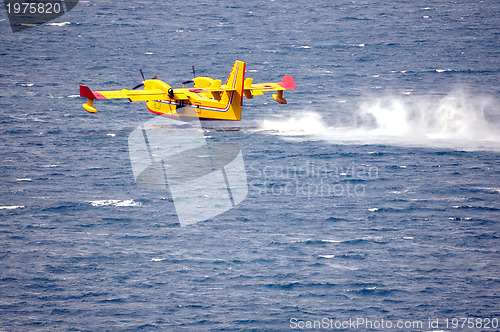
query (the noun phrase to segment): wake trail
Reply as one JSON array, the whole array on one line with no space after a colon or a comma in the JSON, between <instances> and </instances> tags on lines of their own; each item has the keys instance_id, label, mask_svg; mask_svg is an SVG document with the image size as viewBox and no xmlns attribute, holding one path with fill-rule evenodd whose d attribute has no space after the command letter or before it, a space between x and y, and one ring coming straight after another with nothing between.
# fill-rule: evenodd
<instances>
[{"instance_id":1,"label":"wake trail","mask_svg":"<svg viewBox=\"0 0 500 332\"><path fill-rule=\"evenodd\" d=\"M334 120L335 114L329 115L313 111L303 111L287 118L263 120L260 125L260 130L290 139L303 140L320 140L330 142L334 144L386 144L393 145L446 148L471 151L481 150L494 151L500 151L500 109L498 100L488 96L475 96L460 90L444 96L433 96L401 97L385 96L360 103L357 109L350 114L350 124L342 126L328 124L329 120Z\"/></svg>"}]
</instances>

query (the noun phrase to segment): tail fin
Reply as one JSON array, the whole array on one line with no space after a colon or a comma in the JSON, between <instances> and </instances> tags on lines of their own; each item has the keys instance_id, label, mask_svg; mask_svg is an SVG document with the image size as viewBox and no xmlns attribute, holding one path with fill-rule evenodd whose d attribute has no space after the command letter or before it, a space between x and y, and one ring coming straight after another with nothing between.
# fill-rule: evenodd
<instances>
[{"instance_id":1,"label":"tail fin","mask_svg":"<svg viewBox=\"0 0 500 332\"><path fill-rule=\"evenodd\" d=\"M227 80L226 85L229 89L234 89L234 91L228 91L224 92L221 98L223 103L228 103L228 108L227 113L228 117L234 120L241 120L241 113L242 101L244 93L245 67L245 63L241 61L236 60Z\"/></svg>"}]
</instances>

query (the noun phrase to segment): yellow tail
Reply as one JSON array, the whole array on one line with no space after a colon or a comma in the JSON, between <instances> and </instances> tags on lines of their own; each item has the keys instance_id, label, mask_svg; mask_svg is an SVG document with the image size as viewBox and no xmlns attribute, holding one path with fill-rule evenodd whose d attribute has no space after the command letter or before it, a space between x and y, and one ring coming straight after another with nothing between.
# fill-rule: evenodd
<instances>
[{"instance_id":1,"label":"yellow tail","mask_svg":"<svg viewBox=\"0 0 500 332\"><path fill-rule=\"evenodd\" d=\"M225 118L229 120L241 120L241 109L243 101L244 92L245 68L245 63L241 61L236 60L227 80L226 85L228 89L234 89L234 91L227 91L222 93L221 100L222 105L229 105Z\"/></svg>"}]
</instances>

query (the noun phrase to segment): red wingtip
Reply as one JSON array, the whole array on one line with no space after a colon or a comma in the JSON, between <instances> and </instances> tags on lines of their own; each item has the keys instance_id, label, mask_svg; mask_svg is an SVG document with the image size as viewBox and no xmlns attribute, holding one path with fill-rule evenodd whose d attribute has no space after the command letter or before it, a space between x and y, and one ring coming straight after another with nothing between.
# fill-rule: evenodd
<instances>
[{"instance_id":1,"label":"red wingtip","mask_svg":"<svg viewBox=\"0 0 500 332\"><path fill-rule=\"evenodd\" d=\"M80 96L85 98L92 99L107 99L105 96L98 92L94 92L88 87L84 85L80 85Z\"/></svg>"},{"instance_id":2,"label":"red wingtip","mask_svg":"<svg viewBox=\"0 0 500 332\"><path fill-rule=\"evenodd\" d=\"M96 99L96 97L92 91L91 92L90 88L84 85L80 85L80 97L82 97L92 99Z\"/></svg>"},{"instance_id":3,"label":"red wingtip","mask_svg":"<svg viewBox=\"0 0 500 332\"><path fill-rule=\"evenodd\" d=\"M285 89L287 90L291 90L296 89L296 87L295 82L293 77L288 75L285 75L280 83L277 83Z\"/></svg>"}]
</instances>

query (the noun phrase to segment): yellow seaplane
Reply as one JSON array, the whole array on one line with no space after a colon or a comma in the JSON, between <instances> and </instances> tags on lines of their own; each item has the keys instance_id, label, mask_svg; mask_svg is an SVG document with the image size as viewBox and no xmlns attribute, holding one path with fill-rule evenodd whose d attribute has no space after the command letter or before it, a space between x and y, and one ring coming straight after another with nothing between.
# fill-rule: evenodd
<instances>
[{"instance_id":1,"label":"yellow seaplane","mask_svg":"<svg viewBox=\"0 0 500 332\"><path fill-rule=\"evenodd\" d=\"M153 113L183 120L189 120L189 118L199 118L203 120L232 120L237 121L241 120L241 109L243 101L243 96L250 99L267 91L278 91L273 96L274 100L282 104L288 103L283 97L283 91L296 89L293 76L285 75L280 83L264 83L254 84L252 78L245 78L245 62L236 60L225 84L221 80L217 80L207 77L196 77L193 67L194 80L182 82L182 88L173 88L156 77L152 79L144 79L143 73L143 82L130 90L125 89L117 91L93 91L85 85L80 85L80 96L88 99L83 105L84 109L92 113L98 113L92 102L96 99L127 99L131 102L136 101L146 101L148 110ZM194 83L194 88L185 88L184 84ZM143 86L144 90L134 90Z\"/></svg>"}]
</instances>

